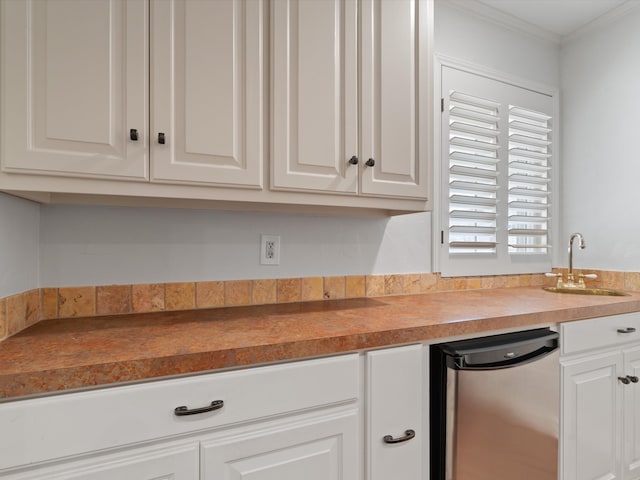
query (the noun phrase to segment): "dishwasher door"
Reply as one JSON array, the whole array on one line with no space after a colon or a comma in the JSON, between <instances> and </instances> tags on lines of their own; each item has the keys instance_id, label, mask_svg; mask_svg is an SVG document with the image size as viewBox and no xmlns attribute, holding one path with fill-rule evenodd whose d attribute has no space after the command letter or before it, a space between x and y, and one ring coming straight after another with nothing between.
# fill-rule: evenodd
<instances>
[{"instance_id":1,"label":"dishwasher door","mask_svg":"<svg viewBox=\"0 0 640 480\"><path fill-rule=\"evenodd\" d=\"M431 355L431 405L432 423L431 442L432 480L558 480L559 373L558 334L546 328L432 346Z\"/></svg>"}]
</instances>

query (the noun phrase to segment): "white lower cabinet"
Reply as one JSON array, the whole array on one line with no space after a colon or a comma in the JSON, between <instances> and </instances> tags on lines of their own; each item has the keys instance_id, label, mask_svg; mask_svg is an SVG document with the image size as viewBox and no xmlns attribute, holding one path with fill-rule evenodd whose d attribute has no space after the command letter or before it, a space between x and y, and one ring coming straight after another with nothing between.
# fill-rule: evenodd
<instances>
[{"instance_id":1,"label":"white lower cabinet","mask_svg":"<svg viewBox=\"0 0 640 480\"><path fill-rule=\"evenodd\" d=\"M562 380L561 480L640 480L640 346L640 314L635 313L569 323L561 325L563 352L561 359Z\"/></svg>"},{"instance_id":2,"label":"white lower cabinet","mask_svg":"<svg viewBox=\"0 0 640 480\"><path fill-rule=\"evenodd\" d=\"M427 376L425 347L421 345L391 348L367 353L367 422L368 480L384 480L388 479L417 480L426 478L425 473L428 463L428 431L426 419L428 404L426 392Z\"/></svg>"},{"instance_id":3,"label":"white lower cabinet","mask_svg":"<svg viewBox=\"0 0 640 480\"><path fill-rule=\"evenodd\" d=\"M360 462L358 434L358 410L353 410L306 419L292 424L279 424L256 431L245 432L239 431L234 435L202 441L202 480L342 480L360 478Z\"/></svg>"},{"instance_id":4,"label":"white lower cabinet","mask_svg":"<svg viewBox=\"0 0 640 480\"><path fill-rule=\"evenodd\" d=\"M363 480L426 480L428 460L427 384L427 347L420 344L358 353L122 386L0 403L0 478L10 480Z\"/></svg>"},{"instance_id":5,"label":"white lower cabinet","mask_svg":"<svg viewBox=\"0 0 640 480\"><path fill-rule=\"evenodd\" d=\"M10 474L5 477L0 473L0 477L9 480L167 480L199 480L199 443L192 441L188 443L169 444L151 448L141 448L128 450L123 454L102 455L88 458L83 460L66 462L60 465L40 468L32 471Z\"/></svg>"},{"instance_id":6,"label":"white lower cabinet","mask_svg":"<svg viewBox=\"0 0 640 480\"><path fill-rule=\"evenodd\" d=\"M625 479L634 480L640 480L640 384L633 382L625 386L623 400L624 404L623 411L624 434L623 445L624 471ZM629 378L634 379L640 378L640 345L623 350L624 368L624 375L629 375Z\"/></svg>"},{"instance_id":7,"label":"white lower cabinet","mask_svg":"<svg viewBox=\"0 0 640 480\"><path fill-rule=\"evenodd\" d=\"M0 478L11 480L77 479L88 480L194 480L200 479L259 480L337 479L354 480L361 478L360 413L361 370L359 354L351 354L275 365L61 395L0 404Z\"/></svg>"},{"instance_id":8,"label":"white lower cabinet","mask_svg":"<svg viewBox=\"0 0 640 480\"><path fill-rule=\"evenodd\" d=\"M614 479L621 479L620 450L621 435L619 429L621 422L622 392L617 380L622 370L622 355L616 352L590 356L573 362L563 362L562 371L564 397L563 404L563 459L564 463L563 480Z\"/></svg>"}]
</instances>

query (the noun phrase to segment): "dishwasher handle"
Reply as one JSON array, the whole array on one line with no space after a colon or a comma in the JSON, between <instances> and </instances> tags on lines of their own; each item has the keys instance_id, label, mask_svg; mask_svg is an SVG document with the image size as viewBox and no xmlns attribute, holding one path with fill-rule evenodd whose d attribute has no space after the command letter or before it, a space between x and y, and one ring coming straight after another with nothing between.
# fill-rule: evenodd
<instances>
[{"instance_id":1,"label":"dishwasher handle","mask_svg":"<svg viewBox=\"0 0 640 480\"><path fill-rule=\"evenodd\" d=\"M458 370L491 370L508 368L532 362L544 357L558 349L559 341L559 333L544 329L496 336L449 343L449 347L457 343L453 348L449 348L447 353L447 367Z\"/></svg>"}]
</instances>

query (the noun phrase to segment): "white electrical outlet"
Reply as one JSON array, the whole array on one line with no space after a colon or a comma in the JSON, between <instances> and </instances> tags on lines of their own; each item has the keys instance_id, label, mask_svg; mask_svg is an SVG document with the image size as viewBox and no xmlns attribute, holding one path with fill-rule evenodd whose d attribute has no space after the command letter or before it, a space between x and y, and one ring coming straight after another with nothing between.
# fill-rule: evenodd
<instances>
[{"instance_id":1,"label":"white electrical outlet","mask_svg":"<svg viewBox=\"0 0 640 480\"><path fill-rule=\"evenodd\" d=\"M280 261L280 236L274 235L261 235L260 258L260 264L265 265L279 265Z\"/></svg>"}]
</instances>

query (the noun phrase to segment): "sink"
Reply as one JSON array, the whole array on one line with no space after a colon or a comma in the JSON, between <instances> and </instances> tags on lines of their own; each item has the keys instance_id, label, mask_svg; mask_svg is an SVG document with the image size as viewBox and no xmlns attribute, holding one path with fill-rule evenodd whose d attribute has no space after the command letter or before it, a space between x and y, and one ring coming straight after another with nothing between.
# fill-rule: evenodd
<instances>
[{"instance_id":1,"label":"sink","mask_svg":"<svg viewBox=\"0 0 640 480\"><path fill-rule=\"evenodd\" d=\"M615 296L627 296L628 294L619 291L606 289L596 288L572 288L550 287L543 287L543 290L556 293L578 294L583 295Z\"/></svg>"}]
</instances>

